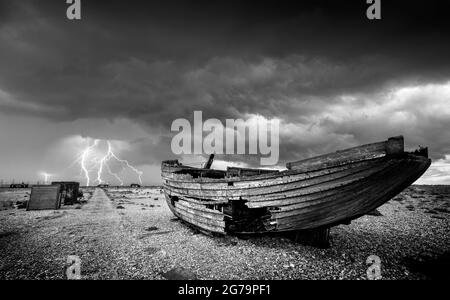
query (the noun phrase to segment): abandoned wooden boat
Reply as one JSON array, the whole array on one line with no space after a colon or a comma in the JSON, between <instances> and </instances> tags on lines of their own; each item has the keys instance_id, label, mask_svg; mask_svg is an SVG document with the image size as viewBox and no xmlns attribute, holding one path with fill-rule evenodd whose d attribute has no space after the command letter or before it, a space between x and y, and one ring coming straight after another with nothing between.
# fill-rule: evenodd
<instances>
[{"instance_id":1,"label":"abandoned wooden boat","mask_svg":"<svg viewBox=\"0 0 450 300\"><path fill-rule=\"evenodd\" d=\"M278 232L295 231L319 228L326 228L351 221L377 208L395 196L418 179L430 165L427 148L421 148L413 152L405 152L403 136L390 138L386 141L360 146L287 164L287 170L281 171L258 169L228 168L226 171L210 169L212 156L204 168L196 168L183 165L176 160L162 161L162 175L164 190L168 206L174 214L186 223L202 231L221 234Z\"/></svg>"}]
</instances>

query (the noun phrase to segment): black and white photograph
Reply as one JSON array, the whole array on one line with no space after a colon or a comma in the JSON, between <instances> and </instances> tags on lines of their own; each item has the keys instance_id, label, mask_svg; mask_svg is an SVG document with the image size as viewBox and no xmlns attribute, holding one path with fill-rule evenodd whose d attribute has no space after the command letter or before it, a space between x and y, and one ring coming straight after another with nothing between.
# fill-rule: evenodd
<instances>
[{"instance_id":1,"label":"black and white photograph","mask_svg":"<svg viewBox=\"0 0 450 300\"><path fill-rule=\"evenodd\" d=\"M337 0L333 1L179 0L118 1L113 0L0 0L0 280L126 280L177 281L170 294L209 297L216 295L274 295L273 281L318 280L449 280L450 261L450 11L443 1ZM211 282L222 282L216 289Z\"/></svg>"}]
</instances>

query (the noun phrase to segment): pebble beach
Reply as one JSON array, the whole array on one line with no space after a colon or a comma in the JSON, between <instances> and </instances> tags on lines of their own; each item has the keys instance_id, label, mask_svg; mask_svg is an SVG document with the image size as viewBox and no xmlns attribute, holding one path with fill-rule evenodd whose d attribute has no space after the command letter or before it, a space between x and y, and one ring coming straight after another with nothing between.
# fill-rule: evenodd
<instances>
[{"instance_id":1,"label":"pebble beach","mask_svg":"<svg viewBox=\"0 0 450 300\"><path fill-rule=\"evenodd\" d=\"M232 236L214 237L204 235L186 226L171 213L166 204L163 193L159 187L139 188L83 188L84 196L81 204L65 206L58 210L27 211L16 204L29 196L29 189L1 189L0 194L0 279L67 279L66 271L70 264L69 256L78 256L81 262L81 279L226 279L367 279L368 257L374 255L380 258L381 279L449 279L445 271L450 265L450 186L414 186L410 187L396 197L377 209L378 213L364 216L347 225L336 226L331 229L331 247L323 249L303 245L284 237L266 236L240 238Z\"/></svg>"}]
</instances>

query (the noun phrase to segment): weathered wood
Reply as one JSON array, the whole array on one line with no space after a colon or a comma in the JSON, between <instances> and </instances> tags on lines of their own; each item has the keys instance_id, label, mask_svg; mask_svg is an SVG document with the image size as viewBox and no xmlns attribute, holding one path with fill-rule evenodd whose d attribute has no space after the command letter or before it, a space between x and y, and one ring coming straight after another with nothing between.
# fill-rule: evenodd
<instances>
[{"instance_id":1,"label":"weathered wood","mask_svg":"<svg viewBox=\"0 0 450 300\"><path fill-rule=\"evenodd\" d=\"M214 158L214 154L211 154L209 157L209 158L204 168L206 169L210 169L212 165Z\"/></svg>"},{"instance_id":2,"label":"weathered wood","mask_svg":"<svg viewBox=\"0 0 450 300\"><path fill-rule=\"evenodd\" d=\"M312 205L296 210L296 214L288 216L282 217L273 214L273 218L276 218L277 226L280 229L288 227L302 228L304 226L300 224L307 224L308 227L313 228L324 224L330 221L327 217L332 217L334 222L350 219L356 215L355 211L359 211L364 202L380 196L380 193L386 192L373 186L365 190L346 194L340 198L319 203L314 202Z\"/></svg>"},{"instance_id":3,"label":"weathered wood","mask_svg":"<svg viewBox=\"0 0 450 300\"><path fill-rule=\"evenodd\" d=\"M355 219L378 207L400 192L423 174L430 164L430 160L422 155L404 153L403 137L396 137L380 143L369 144L306 160L292 163L291 170L278 171L255 169L229 168L227 172L220 172L183 166L177 162L162 162L162 175L167 202L172 212L186 222L203 230L222 233L277 232L294 231L328 227Z\"/></svg>"},{"instance_id":4,"label":"weathered wood","mask_svg":"<svg viewBox=\"0 0 450 300\"><path fill-rule=\"evenodd\" d=\"M357 161L365 160L392 154L398 154L403 152L404 147L403 136L389 138L388 141L364 145L355 147L329 154L319 156L294 162L287 163L287 169L294 169L311 170L316 168L325 166L328 167L344 164Z\"/></svg>"},{"instance_id":5,"label":"weathered wood","mask_svg":"<svg viewBox=\"0 0 450 300\"><path fill-rule=\"evenodd\" d=\"M225 222L221 219L216 218L216 216L212 214L206 214L198 212L199 211L192 210L176 203L175 205L175 209L177 212L196 219L201 222L209 225L223 227L225 226Z\"/></svg>"},{"instance_id":6,"label":"weathered wood","mask_svg":"<svg viewBox=\"0 0 450 300\"><path fill-rule=\"evenodd\" d=\"M185 221L190 223L201 228L212 232L223 233L225 232L225 225L212 223L209 222L205 219L197 218L195 215L189 214L179 209L175 208L176 210L176 215Z\"/></svg>"},{"instance_id":7,"label":"weathered wood","mask_svg":"<svg viewBox=\"0 0 450 300\"><path fill-rule=\"evenodd\" d=\"M228 167L227 170L227 177L239 177L254 176L264 174L278 174L279 172L278 170L260 169L243 168L233 167Z\"/></svg>"},{"instance_id":8,"label":"weathered wood","mask_svg":"<svg viewBox=\"0 0 450 300\"><path fill-rule=\"evenodd\" d=\"M372 186L369 190L354 197L353 201L349 201L342 203L338 201L333 205L316 207L316 209L307 211L299 215L302 217L293 218L291 222L285 221L277 224L277 230L289 230L301 228L311 228L358 217L376 208L399 193L405 188L414 182L420 175L413 171L421 170L422 174L427 168L426 164L424 165L419 162L409 162L408 166L393 171L389 176L379 176L380 184L376 186ZM389 186L381 184L383 180L390 183ZM409 174L406 176L402 177L401 174Z\"/></svg>"},{"instance_id":9,"label":"weathered wood","mask_svg":"<svg viewBox=\"0 0 450 300\"><path fill-rule=\"evenodd\" d=\"M43 186L33 186L31 190L30 198L27 205L27 210L47 210L56 209L60 208L61 202L61 194L59 185L47 185Z\"/></svg>"},{"instance_id":10,"label":"weathered wood","mask_svg":"<svg viewBox=\"0 0 450 300\"><path fill-rule=\"evenodd\" d=\"M191 174L187 174L174 172L167 172L163 170L161 175L165 183L172 183L177 186L193 189L211 189L215 190L220 189L229 190L250 188L280 184L301 180L313 177L320 176L361 166L366 165L379 163L380 158L375 158L373 159L368 159L364 161L352 162L345 164L330 167L326 167L315 170L308 171L298 170L287 170L280 172L267 172L260 175L228 178L220 178L198 177L194 178ZM233 182L232 187L227 183ZM192 172L190 169L185 172Z\"/></svg>"},{"instance_id":11,"label":"weathered wood","mask_svg":"<svg viewBox=\"0 0 450 300\"><path fill-rule=\"evenodd\" d=\"M404 151L404 140L403 136L399 136L397 137L393 137L389 138L386 144L386 150L385 150L387 155L395 155L402 154Z\"/></svg>"},{"instance_id":12,"label":"weathered wood","mask_svg":"<svg viewBox=\"0 0 450 300\"><path fill-rule=\"evenodd\" d=\"M184 204L182 204L182 201L178 201L175 205L177 209L180 209L189 213L193 215L195 215L199 217L213 220L222 221L224 220L224 216L221 212L212 210L207 211L199 208L194 208L187 206Z\"/></svg>"},{"instance_id":13,"label":"weathered wood","mask_svg":"<svg viewBox=\"0 0 450 300\"><path fill-rule=\"evenodd\" d=\"M188 202L190 201L185 201L184 198L181 201L181 199L176 203L187 207L193 209L201 211L199 212L204 212L210 214L223 215L220 211L213 209L208 208L204 205Z\"/></svg>"},{"instance_id":14,"label":"weathered wood","mask_svg":"<svg viewBox=\"0 0 450 300\"><path fill-rule=\"evenodd\" d=\"M79 187L80 186L79 182L59 181L57 182L53 182L50 184L55 185L59 185L61 186L60 191L62 195L62 200L65 205L72 205L78 201Z\"/></svg>"},{"instance_id":15,"label":"weathered wood","mask_svg":"<svg viewBox=\"0 0 450 300\"><path fill-rule=\"evenodd\" d=\"M265 187L259 187L250 189L232 190L203 190L182 188L169 184L165 184L165 188L175 195L182 196L187 196L199 198L219 200L234 199L238 200L242 198L251 201L257 201L254 197L265 196L260 200L266 200L267 196L278 193L283 193L283 195L276 195L277 200L278 199L285 197L286 193L291 193L295 194L300 193L303 195L334 188L341 185L355 180L382 169L384 165L375 165L377 166L369 167L365 166L349 170L333 173L308 179ZM312 188L310 190L305 188Z\"/></svg>"},{"instance_id":16,"label":"weathered wood","mask_svg":"<svg viewBox=\"0 0 450 300\"><path fill-rule=\"evenodd\" d=\"M248 190L274 187L278 185L283 185L303 181L308 179L323 178L328 175L333 176L333 174L349 174L357 172L361 170L368 169L388 161L385 159L375 159L346 165L317 171L308 172L290 171L282 172L277 176L273 178L257 179L250 181L232 181L234 186L229 186L227 181L223 180L214 183L206 182L205 183L192 181L193 182L178 181L174 179L163 176L164 181L167 186L180 189L201 190L206 192L211 191L227 192L228 196L240 191L244 193L248 193Z\"/></svg>"}]
</instances>

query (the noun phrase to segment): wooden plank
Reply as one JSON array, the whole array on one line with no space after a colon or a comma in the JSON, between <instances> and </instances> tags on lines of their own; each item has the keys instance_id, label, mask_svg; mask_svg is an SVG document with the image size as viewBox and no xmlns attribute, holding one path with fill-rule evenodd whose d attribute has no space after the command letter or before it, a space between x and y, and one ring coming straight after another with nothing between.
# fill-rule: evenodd
<instances>
[{"instance_id":1,"label":"wooden plank","mask_svg":"<svg viewBox=\"0 0 450 300\"><path fill-rule=\"evenodd\" d=\"M302 207L295 210L295 212L291 211L289 215L282 215L275 213L272 214L272 218L276 219L278 224L300 220L305 221L308 216L316 214L322 217L326 216L328 212L338 215L339 210L349 214L350 209L347 205L353 206L363 202L365 198L374 195L380 195L387 187L383 184L375 184L375 181L379 180L383 176L387 176L391 172L396 170L396 168L392 167L383 174L378 174L373 177L363 180L363 184L366 188L355 187L352 191L347 191L346 193L342 193L339 197L327 197L317 201L313 201ZM398 163L397 167L402 167L402 165Z\"/></svg>"},{"instance_id":2,"label":"wooden plank","mask_svg":"<svg viewBox=\"0 0 450 300\"><path fill-rule=\"evenodd\" d=\"M272 181L270 185L259 185L251 188L233 189L221 189L217 188L213 189L204 189L200 183L197 188L193 188L188 185L185 187L173 184L169 182L164 185L174 191L179 191L182 195L183 191L190 191L191 193L184 192L184 194L194 196L192 197L203 196L207 196L238 197L236 200L241 196L262 195L266 195L277 190L281 191L289 189L289 184L292 184L311 181L317 179L316 182L324 181L333 177L341 177L367 169L368 169L376 165L383 161L371 161L373 162L356 165L352 168L348 168L340 169L335 172L326 172L315 174L308 174L305 176L301 176L293 177L295 176L286 177L282 176L276 181Z\"/></svg>"},{"instance_id":3,"label":"wooden plank","mask_svg":"<svg viewBox=\"0 0 450 300\"><path fill-rule=\"evenodd\" d=\"M212 214L224 217L222 212L218 210L210 209L202 205L194 204L183 200L179 200L175 203L177 203L177 205L182 205L186 207L187 208L193 209L207 214Z\"/></svg>"},{"instance_id":4,"label":"wooden plank","mask_svg":"<svg viewBox=\"0 0 450 300\"><path fill-rule=\"evenodd\" d=\"M384 184L379 190L373 189L377 186L369 185L370 190L361 191L357 189L357 192L349 193L329 204L317 206L306 210L299 210L299 215L292 217L276 219L277 225L277 230L298 229L313 228L319 226L330 224L331 220L326 221L328 216L337 219L334 222L345 219L349 219L353 214L354 207L360 207L360 203L369 196L377 197L387 188ZM391 172L399 169L393 168L384 174L380 174L374 175L380 178L386 178L387 174L394 174L393 179L398 178L398 174ZM405 164L397 166L404 171L410 171L409 169L405 169Z\"/></svg>"},{"instance_id":5,"label":"wooden plank","mask_svg":"<svg viewBox=\"0 0 450 300\"><path fill-rule=\"evenodd\" d=\"M243 168L233 167L228 167L227 170L227 177L239 177L252 176L264 174L277 174L281 171L278 170L260 169Z\"/></svg>"},{"instance_id":6,"label":"wooden plank","mask_svg":"<svg viewBox=\"0 0 450 300\"><path fill-rule=\"evenodd\" d=\"M287 163L286 167L291 170L298 169L305 170L305 171L314 169L320 167L326 166L327 167L348 163L354 161L364 160L369 158L380 157L386 155L386 142L381 142L377 143L369 144L352 148L335 152L336 153L327 154L307 159Z\"/></svg>"},{"instance_id":7,"label":"wooden plank","mask_svg":"<svg viewBox=\"0 0 450 300\"><path fill-rule=\"evenodd\" d=\"M189 217L195 219L200 222L211 226L224 227L225 227L225 222L222 220L212 218L208 218L207 215L203 214L199 214L198 212L191 210L188 209L182 206L178 206L176 203L175 208L176 211L184 216ZM208 216L212 216L214 215L210 215Z\"/></svg>"},{"instance_id":8,"label":"wooden plank","mask_svg":"<svg viewBox=\"0 0 450 300\"><path fill-rule=\"evenodd\" d=\"M257 188L248 190L228 191L196 190L192 190L177 188L169 185L165 185L165 188L175 195L195 197L196 198L212 199L217 200L238 200L241 198L250 201L254 201L251 196L265 196L260 200L264 201L266 196L272 194L277 194L277 196L284 197L284 194L288 192L297 193L304 195L338 187L351 181L358 180L358 178L366 176L383 168L383 165L379 165L371 168L359 168L350 172L346 172L334 173L324 177L307 179L302 181L273 186L269 188ZM301 189L303 191L297 191Z\"/></svg>"},{"instance_id":9,"label":"wooden plank","mask_svg":"<svg viewBox=\"0 0 450 300\"><path fill-rule=\"evenodd\" d=\"M214 156L216 155L212 154L209 157L209 158L205 166L203 167L206 169L210 169L214 159Z\"/></svg>"},{"instance_id":10,"label":"wooden plank","mask_svg":"<svg viewBox=\"0 0 450 300\"><path fill-rule=\"evenodd\" d=\"M212 232L221 233L225 233L225 229L224 226L219 226L205 223L198 220L190 215L184 213L177 209L176 214L176 215L184 221L208 231Z\"/></svg>"},{"instance_id":11,"label":"wooden plank","mask_svg":"<svg viewBox=\"0 0 450 300\"><path fill-rule=\"evenodd\" d=\"M166 183L186 188L199 189L211 189L215 190L219 189L228 190L250 188L280 184L286 181L296 181L311 177L320 176L348 169L351 169L366 164L377 163L380 159L367 159L366 161L350 162L352 163L342 165L329 167L311 171L293 170L287 170L280 172L247 177L221 178L223 179L201 178L193 178L192 176L184 174L178 174L162 172L163 183ZM232 186L228 185L230 181L234 184Z\"/></svg>"},{"instance_id":12,"label":"wooden plank","mask_svg":"<svg viewBox=\"0 0 450 300\"><path fill-rule=\"evenodd\" d=\"M267 207L276 207L280 210L285 211L297 208L301 208L305 202L317 201L317 200L325 197L338 196L339 194L352 192L356 188L363 188L366 183L365 183L364 179L375 174L382 173L392 167L397 165L397 161L391 161L377 167L377 169L373 169L369 172L360 173L353 176L348 176L343 179L330 187L329 182L324 182L326 189L321 185L312 186L312 188L304 190L296 190L285 194L289 197L275 199L270 196L265 199L254 201L253 202L251 197L250 200L247 204L248 208Z\"/></svg>"},{"instance_id":13,"label":"wooden plank","mask_svg":"<svg viewBox=\"0 0 450 300\"><path fill-rule=\"evenodd\" d=\"M223 214L219 211L207 208L205 203L216 204L221 202L225 203L229 200L247 200L246 205L250 208L266 207L270 206L271 218L263 221L268 231L275 227L277 231L305 229L342 222L362 215L384 203L423 174L430 164L429 160L404 153L403 137L396 137L384 142L383 150L384 154L379 158L376 153L380 143L371 144L353 151L346 150L347 154L341 155L331 163L326 161L319 166L313 161L314 169L306 171L300 169L281 172L275 176L268 174L249 176L252 180L232 180L230 185L230 178L213 179L209 178L203 179L193 178L188 174L172 174L163 172L164 184L166 195L179 197L175 204L175 214L188 222L198 226L209 227L223 232L225 225Z\"/></svg>"},{"instance_id":14,"label":"wooden plank","mask_svg":"<svg viewBox=\"0 0 450 300\"><path fill-rule=\"evenodd\" d=\"M347 171L351 172L358 169L373 166L388 160L385 159L372 159L374 160L369 160L331 168L316 171L306 172L295 171L281 172L276 176L268 178L248 181L230 181L223 180L219 182L210 183L189 181L179 181L175 179L166 179L164 184L173 187L187 189L198 190L229 191L234 192L232 191L269 187L309 179ZM233 183L232 187L229 185L229 181Z\"/></svg>"},{"instance_id":15,"label":"wooden plank","mask_svg":"<svg viewBox=\"0 0 450 300\"><path fill-rule=\"evenodd\" d=\"M298 221L284 224L278 224L277 230L287 230L309 228L314 228L314 226L320 226L361 215L381 205L399 193L421 176L428 167L426 162L409 161L404 165L394 170L389 174L380 175L377 179L380 182L376 185L371 185L371 190L361 194L354 199L357 201L349 201L345 204L341 203L336 203L335 207L319 207L313 212L302 214Z\"/></svg>"},{"instance_id":16,"label":"wooden plank","mask_svg":"<svg viewBox=\"0 0 450 300\"><path fill-rule=\"evenodd\" d=\"M295 162L288 163L289 166L306 163L306 165L325 159L325 162L321 167L319 162L317 167L308 170L304 172L328 168L367 159L371 159L378 156L382 151L381 155L388 154L396 154L403 153L404 146L403 137L399 136L400 137L394 137L382 142L364 145L343 150L333 153L315 157ZM167 161L162 163L161 169L163 178L178 180L184 178L186 182L213 183L223 182L224 178L207 178L208 172L216 172L218 174L226 176L226 171L195 168L179 164L178 161ZM258 170L264 174L253 176L247 176L240 178L233 178L233 180L242 181L277 177L277 173L272 173L272 171L263 169L242 169L245 170ZM202 174L205 176L199 176L199 178L195 178L187 172L193 172L197 175ZM337 163L328 164L326 163L336 159ZM178 174L173 172L184 172L185 170L186 174ZM348 159L339 160L343 157L348 157ZM355 154L355 159L350 158ZM369 154L374 151L373 155ZM367 157L363 154L368 154ZM268 171L267 174L263 171Z\"/></svg>"},{"instance_id":17,"label":"wooden plank","mask_svg":"<svg viewBox=\"0 0 450 300\"><path fill-rule=\"evenodd\" d=\"M175 206L184 210L194 215L205 218L213 220L223 221L224 219L224 214L218 211L210 210L208 211L202 210L199 208L193 208L181 203L181 201L177 201Z\"/></svg>"},{"instance_id":18,"label":"wooden plank","mask_svg":"<svg viewBox=\"0 0 450 300\"><path fill-rule=\"evenodd\" d=\"M380 196L386 189L386 187L381 181L378 185L368 184L369 188L366 190L358 190L348 193L344 196L330 203L300 210L298 216L277 219L278 226L281 228L287 224L294 224L303 223L313 227L314 222L322 221L329 216L339 219L347 219L355 214L354 209L356 207L361 207L361 203L365 201L365 199L373 199ZM399 164L397 169L393 168L383 174L378 174L376 178L372 178L371 181L378 180L385 178L394 179L398 177L400 167L404 171L409 171L412 169L405 168L405 164Z\"/></svg>"},{"instance_id":19,"label":"wooden plank","mask_svg":"<svg viewBox=\"0 0 450 300\"><path fill-rule=\"evenodd\" d=\"M50 209L48 210L59 209L60 205L61 198L60 187L59 185L49 185L45 186L33 186L31 190L30 198L27 205L27 210L43 210Z\"/></svg>"},{"instance_id":20,"label":"wooden plank","mask_svg":"<svg viewBox=\"0 0 450 300\"><path fill-rule=\"evenodd\" d=\"M170 191L167 188L165 192L170 196L174 195L175 196L182 200L193 204L202 205L214 205L227 204L228 202L228 200L227 199L223 200L205 199L198 199L175 193L173 195Z\"/></svg>"}]
</instances>

